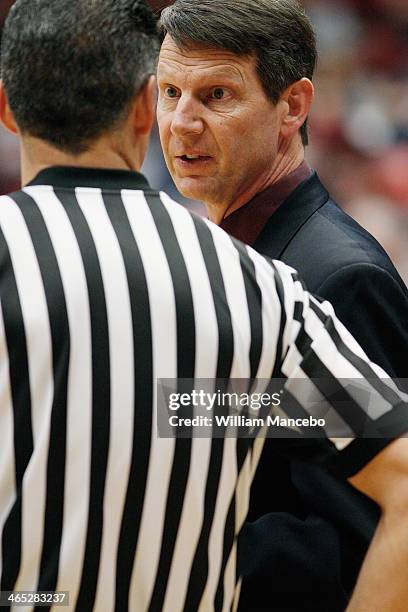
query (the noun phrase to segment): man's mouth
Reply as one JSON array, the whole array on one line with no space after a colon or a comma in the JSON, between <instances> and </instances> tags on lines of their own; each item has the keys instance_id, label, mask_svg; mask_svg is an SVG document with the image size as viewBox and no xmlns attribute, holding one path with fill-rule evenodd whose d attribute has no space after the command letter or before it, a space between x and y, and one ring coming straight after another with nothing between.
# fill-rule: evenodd
<instances>
[{"instance_id":1,"label":"man's mouth","mask_svg":"<svg viewBox=\"0 0 408 612\"><path fill-rule=\"evenodd\" d=\"M200 155L196 154L183 154L185 155L177 156L176 159L179 160L184 163L189 164L194 164L207 161L211 159L211 156Z\"/></svg>"}]
</instances>

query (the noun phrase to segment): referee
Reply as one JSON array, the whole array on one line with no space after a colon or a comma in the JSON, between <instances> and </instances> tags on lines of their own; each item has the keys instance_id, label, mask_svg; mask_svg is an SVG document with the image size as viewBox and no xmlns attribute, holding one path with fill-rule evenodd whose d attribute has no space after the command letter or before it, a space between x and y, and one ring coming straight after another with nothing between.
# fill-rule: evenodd
<instances>
[{"instance_id":1,"label":"referee","mask_svg":"<svg viewBox=\"0 0 408 612\"><path fill-rule=\"evenodd\" d=\"M159 45L155 19L143 0L16 0L3 30L0 116L5 126L20 137L23 190L0 198L0 549L1 603L26 599L26 610L39 608L43 592L68 592L70 609L79 612L209 612L236 609L240 582L236 564L237 539L247 511L249 489L263 442L259 439L158 437L158 379L188 379L193 390L194 380L287 378L288 394L298 398L297 410L309 417L308 406L298 389L298 379L313 378L322 397L328 387L346 392L336 378L369 377L376 408L368 410L350 395L346 411L331 406L332 417L342 422L351 439L335 439L327 452L312 443L309 458L329 468L377 501L385 512L350 606L349 611L402 610L408 598L408 582L401 568L408 567L408 447L401 435L408 429L403 400L382 371L371 363L337 319L328 303L319 303L305 291L295 272L278 262L270 263L208 222L194 217L164 194L153 191L139 172L153 122L155 88L153 76ZM371 430L393 439L352 440L362 421Z\"/></svg>"}]
</instances>

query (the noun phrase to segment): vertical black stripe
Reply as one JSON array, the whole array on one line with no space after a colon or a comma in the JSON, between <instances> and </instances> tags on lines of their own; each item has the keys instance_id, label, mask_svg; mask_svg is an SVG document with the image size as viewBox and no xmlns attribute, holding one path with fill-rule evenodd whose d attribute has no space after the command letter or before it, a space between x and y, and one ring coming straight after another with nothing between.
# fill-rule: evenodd
<instances>
[{"instance_id":1,"label":"vertical black stripe","mask_svg":"<svg viewBox=\"0 0 408 612\"><path fill-rule=\"evenodd\" d=\"M115 612L127 612L128 602L131 580L140 528L147 482L151 442L153 391L153 363L150 308L147 283L143 264L137 244L129 222L126 210L120 196L110 193L103 193L105 205L120 246L124 262L128 282L132 317L133 333L135 402L135 413L130 471L119 538L116 563L116 579Z\"/></svg>"},{"instance_id":2,"label":"vertical black stripe","mask_svg":"<svg viewBox=\"0 0 408 612\"><path fill-rule=\"evenodd\" d=\"M294 308L293 319L301 323L303 323L304 303L305 302L299 301L295 301Z\"/></svg>"},{"instance_id":3,"label":"vertical black stripe","mask_svg":"<svg viewBox=\"0 0 408 612\"><path fill-rule=\"evenodd\" d=\"M236 490L235 490L228 510L223 539L223 556L216 593L214 601L214 605L215 611L222 611L224 600L224 579L226 567L234 544L237 540L236 527ZM239 438L237 441L236 453L237 463L237 483L248 452L252 449L253 440L248 438ZM238 564L236 565L235 581L238 582Z\"/></svg>"},{"instance_id":4,"label":"vertical black stripe","mask_svg":"<svg viewBox=\"0 0 408 612\"><path fill-rule=\"evenodd\" d=\"M196 231L208 274L214 302L219 335L218 359L217 364L217 382L216 387L223 391L226 379L230 376L233 359L234 344L232 322L225 290L224 282L212 235L209 229L201 220L193 216ZM208 554L208 547L214 512L216 503L223 460L224 442L223 438L212 439L212 444L204 500L204 518L193 561L183 611L190 612L198 609L207 582L209 565Z\"/></svg>"},{"instance_id":5,"label":"vertical black stripe","mask_svg":"<svg viewBox=\"0 0 408 612\"><path fill-rule=\"evenodd\" d=\"M191 392L194 384L196 340L193 300L188 272L184 260L169 214L158 196L146 196L153 218L161 240L168 263L174 288L176 307L177 347L177 379L190 379L178 385L178 392ZM163 536L158 567L153 591L149 607L149 612L155 612L162 609L164 601L178 531L181 518L190 464L192 443L192 439L176 439L174 457L170 476L164 521Z\"/></svg>"},{"instance_id":6,"label":"vertical black stripe","mask_svg":"<svg viewBox=\"0 0 408 612\"><path fill-rule=\"evenodd\" d=\"M284 357L282 354L283 346L283 337L287 319L286 315L284 295L284 287L280 275L272 261L267 259L274 271L274 277L276 290L280 305L280 322L278 338L276 342L276 353L274 369L272 374L272 378L282 377L281 368Z\"/></svg>"},{"instance_id":7,"label":"vertical black stripe","mask_svg":"<svg viewBox=\"0 0 408 612\"><path fill-rule=\"evenodd\" d=\"M247 310L250 324L250 349L249 353L250 371L250 378L247 384L246 392L250 394L255 381L262 352L263 334L262 307L262 293L260 288L256 281L256 272L254 263L249 256L245 246L233 237L230 237L239 254L242 275L244 283L247 306ZM242 406L240 409L240 414L245 417L249 416L249 406ZM249 426L240 426L240 435L244 437L249 433Z\"/></svg>"},{"instance_id":8,"label":"vertical black stripe","mask_svg":"<svg viewBox=\"0 0 408 612\"><path fill-rule=\"evenodd\" d=\"M304 326L302 326L297 335L295 341L295 345L298 350L300 355L304 358L307 354L311 347L313 340L305 330Z\"/></svg>"},{"instance_id":9,"label":"vertical black stripe","mask_svg":"<svg viewBox=\"0 0 408 612\"><path fill-rule=\"evenodd\" d=\"M219 334L218 360L217 363L217 379L224 380L230 377L233 360L234 350L234 339L231 314L227 299L223 277L214 242L211 232L204 222L194 215L192 216L196 231L209 279L213 297Z\"/></svg>"},{"instance_id":10,"label":"vertical black stripe","mask_svg":"<svg viewBox=\"0 0 408 612\"><path fill-rule=\"evenodd\" d=\"M224 439L220 438L212 439L211 450L208 471L208 475L205 490L203 514L204 518L191 568L188 586L183 610L186 612L198 610L205 586L207 581L209 565L208 556L208 548L211 529L219 487L219 483L223 460Z\"/></svg>"},{"instance_id":11,"label":"vertical black stripe","mask_svg":"<svg viewBox=\"0 0 408 612\"><path fill-rule=\"evenodd\" d=\"M24 474L33 451L33 436L31 414L31 401L27 349L24 322L16 282L9 251L2 231L0 228L1 259L0 264L0 292L9 361L10 380L13 411L14 439L14 453L16 492L17 497L4 525L2 537L2 556L3 562L1 580L1 590L13 590L19 571L21 560L22 483Z\"/></svg>"},{"instance_id":12,"label":"vertical black stripe","mask_svg":"<svg viewBox=\"0 0 408 612\"><path fill-rule=\"evenodd\" d=\"M263 338L262 303L262 293L260 288L256 281L256 273L255 266L246 249L240 242L232 238L232 240L239 254L247 301L250 324L251 341L250 350L250 377L252 382L255 378L257 373L262 352Z\"/></svg>"},{"instance_id":13,"label":"vertical black stripe","mask_svg":"<svg viewBox=\"0 0 408 612\"><path fill-rule=\"evenodd\" d=\"M281 277L274 264L268 257L263 258L270 264L274 271L274 278L275 286L279 303L280 319L278 337L273 339L276 344L275 362L272 373L271 379L281 378L282 379L286 378L281 371L282 364L285 356L282 355L283 347L283 337L287 320L284 295L284 288ZM271 394L275 391L272 379L265 392ZM265 448L269 445L269 442L267 441L261 454L260 464L262 460L262 454L266 452ZM255 427L253 431L253 435L257 434L260 428L261 427ZM262 417L265 418L271 409L263 412Z\"/></svg>"},{"instance_id":14,"label":"vertical black stripe","mask_svg":"<svg viewBox=\"0 0 408 612\"><path fill-rule=\"evenodd\" d=\"M53 245L42 215L34 200L23 191L13 196L23 215L30 234L40 269L45 292L51 333L54 388L50 427L50 438L47 463L47 483L44 522L44 534L39 576L38 590L54 591L57 583L63 520L65 469L68 369L70 352L70 333L63 286Z\"/></svg>"},{"instance_id":15,"label":"vertical black stripe","mask_svg":"<svg viewBox=\"0 0 408 612\"><path fill-rule=\"evenodd\" d=\"M307 291L307 288L302 278L297 271L293 271L292 273L291 271L291 276L294 283L297 282L299 282L301 286L304 291Z\"/></svg>"},{"instance_id":16,"label":"vertical black stripe","mask_svg":"<svg viewBox=\"0 0 408 612\"><path fill-rule=\"evenodd\" d=\"M234 541L235 535L236 509L236 498L234 492L227 514L223 539L223 554L218 583L214 600L214 608L215 612L222 612L224 600L224 583L225 571L230 552Z\"/></svg>"},{"instance_id":17,"label":"vertical black stripe","mask_svg":"<svg viewBox=\"0 0 408 612\"><path fill-rule=\"evenodd\" d=\"M108 321L103 281L96 249L88 224L74 194L64 190L56 190L56 194L62 203L71 222L79 247L83 262L88 290L91 322L92 364L92 434L90 492L87 533L81 581L75 611L80 612L92 609L95 598L99 569L103 523L103 506L110 432L110 367Z\"/></svg>"},{"instance_id":18,"label":"vertical black stripe","mask_svg":"<svg viewBox=\"0 0 408 612\"><path fill-rule=\"evenodd\" d=\"M252 453L253 441L248 438L241 438L237 440L237 465L242 467L247 456L250 450ZM235 578L235 585L237 584L240 577L238 559L236 559ZM231 544L231 548L234 543L237 542L238 534L234 534L234 538ZM234 494L236 500L236 491ZM249 486L252 483L248 483Z\"/></svg>"},{"instance_id":19,"label":"vertical black stripe","mask_svg":"<svg viewBox=\"0 0 408 612\"><path fill-rule=\"evenodd\" d=\"M196 339L193 300L189 276L181 249L179 245L170 215L158 196L147 195L146 198L162 244L169 267L175 294L177 335L177 370L179 378L194 378L195 364Z\"/></svg>"},{"instance_id":20,"label":"vertical black stripe","mask_svg":"<svg viewBox=\"0 0 408 612\"><path fill-rule=\"evenodd\" d=\"M263 338L262 305L262 292L256 281L256 272L255 265L249 256L245 247L237 240L230 238L239 254L246 295L250 324L251 343L250 348L250 379L247 390L249 393L257 373L262 352ZM222 610L224 598L224 574L236 537L235 533L236 511L236 494L235 492L228 511L224 535L222 565L214 603L215 609ZM237 442L237 467L239 475L252 443L251 439L239 438ZM246 428L240 427L240 434L245 435ZM235 579L239 580L237 564ZM246 411L242 410L244 416Z\"/></svg>"}]
</instances>

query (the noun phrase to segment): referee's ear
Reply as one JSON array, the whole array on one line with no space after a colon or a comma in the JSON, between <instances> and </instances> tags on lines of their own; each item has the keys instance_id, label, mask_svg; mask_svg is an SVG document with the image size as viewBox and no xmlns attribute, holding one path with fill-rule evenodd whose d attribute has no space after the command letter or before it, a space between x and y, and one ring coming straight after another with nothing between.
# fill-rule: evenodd
<instances>
[{"instance_id":1,"label":"referee's ear","mask_svg":"<svg viewBox=\"0 0 408 612\"><path fill-rule=\"evenodd\" d=\"M13 115L11 111L5 91L3 82L4 81L0 80L0 122L7 130L16 135L19 133L18 128Z\"/></svg>"},{"instance_id":2,"label":"referee's ear","mask_svg":"<svg viewBox=\"0 0 408 612\"><path fill-rule=\"evenodd\" d=\"M149 134L152 129L155 118L156 92L156 79L152 74L139 92L135 102L132 113L133 117L132 119L133 127L136 136L143 136Z\"/></svg>"}]
</instances>

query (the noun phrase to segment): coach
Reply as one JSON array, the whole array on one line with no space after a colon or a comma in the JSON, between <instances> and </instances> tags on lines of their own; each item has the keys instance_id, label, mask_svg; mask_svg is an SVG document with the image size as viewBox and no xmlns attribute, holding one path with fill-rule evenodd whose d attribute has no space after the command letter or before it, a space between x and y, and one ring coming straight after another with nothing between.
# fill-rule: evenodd
<instances>
[{"instance_id":1,"label":"coach","mask_svg":"<svg viewBox=\"0 0 408 612\"><path fill-rule=\"evenodd\" d=\"M316 61L315 32L301 7L293 0L178 0L162 13L163 42L158 69L159 100L158 113L161 140L167 164L181 194L204 202L213 221L263 254L280 259L300 270L309 288L334 304L337 314L357 338L369 356L394 377L407 377L408 291L384 250L370 235L339 208L304 159L304 148L308 141L307 118L314 96L312 79ZM335 612L344 609L378 518L377 508L368 500L330 478L319 469L280 459L278 469L270 469L278 460L270 444L266 444L254 484L248 524L242 541L241 569L247 577L243 584L241 610L269 609L271 595L279 610Z\"/></svg>"}]
</instances>

